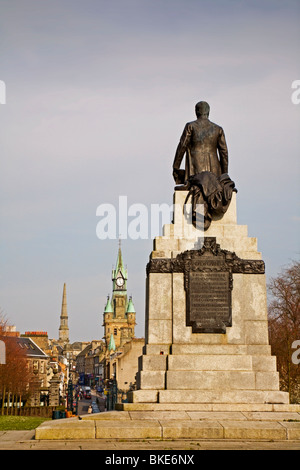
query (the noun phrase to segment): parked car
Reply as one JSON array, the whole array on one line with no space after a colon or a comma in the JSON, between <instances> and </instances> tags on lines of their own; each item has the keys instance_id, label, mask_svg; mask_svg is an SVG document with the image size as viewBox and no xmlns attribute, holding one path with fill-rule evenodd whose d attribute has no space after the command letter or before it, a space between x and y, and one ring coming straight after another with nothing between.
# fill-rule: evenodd
<instances>
[{"instance_id":1,"label":"parked car","mask_svg":"<svg viewBox=\"0 0 300 470\"><path fill-rule=\"evenodd\" d=\"M87 391L84 392L84 398L87 399L91 399L91 392L87 390Z\"/></svg>"}]
</instances>

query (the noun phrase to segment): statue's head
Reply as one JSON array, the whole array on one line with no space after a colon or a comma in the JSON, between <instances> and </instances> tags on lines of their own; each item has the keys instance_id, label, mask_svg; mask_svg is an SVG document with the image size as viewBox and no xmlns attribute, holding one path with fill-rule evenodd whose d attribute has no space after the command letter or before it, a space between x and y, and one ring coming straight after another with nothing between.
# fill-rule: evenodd
<instances>
[{"instance_id":1,"label":"statue's head","mask_svg":"<svg viewBox=\"0 0 300 470\"><path fill-rule=\"evenodd\" d=\"M210 107L208 103L204 101L201 101L197 103L195 107L196 116L199 117L204 116L209 117Z\"/></svg>"}]
</instances>

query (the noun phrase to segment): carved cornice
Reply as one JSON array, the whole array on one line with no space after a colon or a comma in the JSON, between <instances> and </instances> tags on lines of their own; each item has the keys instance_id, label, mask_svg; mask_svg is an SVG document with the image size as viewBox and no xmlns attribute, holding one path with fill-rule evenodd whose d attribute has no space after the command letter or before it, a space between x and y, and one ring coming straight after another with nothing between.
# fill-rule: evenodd
<instances>
[{"instance_id":1,"label":"carved cornice","mask_svg":"<svg viewBox=\"0 0 300 470\"><path fill-rule=\"evenodd\" d=\"M253 274L265 274L265 263L261 260L256 260L242 259L237 256L235 252L228 251L220 248L220 245L216 243L216 237L205 237L203 247L198 250L188 250L178 254L176 258L155 258L150 260L146 267L147 274L152 273L183 273L190 270L202 272L209 272L221 270L228 270L232 273Z\"/></svg>"},{"instance_id":2,"label":"carved cornice","mask_svg":"<svg viewBox=\"0 0 300 470\"><path fill-rule=\"evenodd\" d=\"M232 326L232 316L231 295L233 287L233 273L252 274L265 274L265 263L260 260L247 260L239 258L236 253L221 249L215 237L205 237L203 247L198 250L188 250L178 254L176 258L159 258L151 259L147 266L147 276L151 273L184 273L184 287L186 294L186 326L192 326L192 333L226 333L226 327Z\"/></svg>"}]
</instances>

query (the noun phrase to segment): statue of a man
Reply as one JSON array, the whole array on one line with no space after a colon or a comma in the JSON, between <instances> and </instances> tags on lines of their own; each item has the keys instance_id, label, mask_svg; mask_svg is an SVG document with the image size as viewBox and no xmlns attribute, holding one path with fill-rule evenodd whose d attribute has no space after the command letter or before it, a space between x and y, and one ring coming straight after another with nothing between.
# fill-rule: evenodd
<instances>
[{"instance_id":1,"label":"statue of a man","mask_svg":"<svg viewBox=\"0 0 300 470\"><path fill-rule=\"evenodd\" d=\"M173 164L173 174L176 184L181 184L185 182L192 176L200 173L206 171L213 173L218 177L222 174L228 173L228 153L227 146L223 129L219 126L215 124L208 119L210 108L208 103L202 101L196 104L195 108L197 120L187 123L184 130L177 148ZM185 171L179 170L184 154L186 154Z\"/></svg>"},{"instance_id":2,"label":"statue of a man","mask_svg":"<svg viewBox=\"0 0 300 470\"><path fill-rule=\"evenodd\" d=\"M197 226L196 208L198 204L204 204L204 230L208 229L214 215L219 216L225 213L229 206L232 196L232 192L237 191L234 183L230 178L228 174L228 151L223 129L219 126L208 119L210 109L209 105L204 101L197 103L195 108L197 120L187 123L184 130L177 148L173 164L173 174L176 184L181 184L182 186L175 188L189 191L186 201L192 196L193 225ZM186 153L185 170L180 170L180 165Z\"/></svg>"}]
</instances>

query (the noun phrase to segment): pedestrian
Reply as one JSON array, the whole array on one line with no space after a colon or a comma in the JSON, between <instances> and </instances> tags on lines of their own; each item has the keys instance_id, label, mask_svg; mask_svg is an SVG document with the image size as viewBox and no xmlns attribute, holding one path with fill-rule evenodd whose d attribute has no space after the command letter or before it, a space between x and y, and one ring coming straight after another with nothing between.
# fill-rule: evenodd
<instances>
[{"instance_id":1,"label":"pedestrian","mask_svg":"<svg viewBox=\"0 0 300 470\"><path fill-rule=\"evenodd\" d=\"M88 411L89 414L92 413L92 406L90 405L89 404Z\"/></svg>"}]
</instances>

